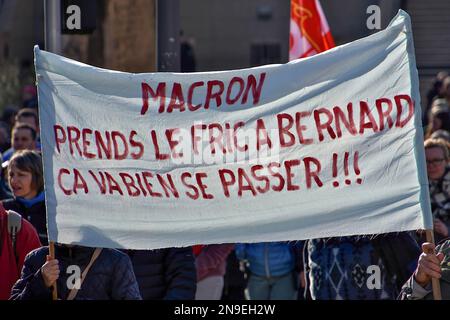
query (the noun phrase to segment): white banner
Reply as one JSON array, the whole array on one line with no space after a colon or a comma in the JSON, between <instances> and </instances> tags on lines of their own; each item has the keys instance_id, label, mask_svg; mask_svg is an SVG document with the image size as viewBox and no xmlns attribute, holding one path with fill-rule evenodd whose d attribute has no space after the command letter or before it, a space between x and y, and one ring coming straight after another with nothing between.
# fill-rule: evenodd
<instances>
[{"instance_id":1,"label":"white banner","mask_svg":"<svg viewBox=\"0 0 450 320\"><path fill-rule=\"evenodd\" d=\"M401 10L387 28L375 34L312 57L287 63L240 70L183 74L171 73L130 74L97 68L34 48L38 85L49 237L53 241L91 246L144 249L202 244L294 240L323 237L381 233L432 227L420 118L420 102L411 29L408 15Z\"/></svg>"}]
</instances>

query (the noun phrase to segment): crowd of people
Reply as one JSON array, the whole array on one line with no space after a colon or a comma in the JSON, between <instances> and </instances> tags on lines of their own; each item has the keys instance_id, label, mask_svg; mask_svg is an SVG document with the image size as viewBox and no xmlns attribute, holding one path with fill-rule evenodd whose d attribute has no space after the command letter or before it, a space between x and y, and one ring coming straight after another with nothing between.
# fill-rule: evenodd
<instances>
[{"instance_id":1,"label":"crowd of people","mask_svg":"<svg viewBox=\"0 0 450 320\"><path fill-rule=\"evenodd\" d=\"M344 300L385 299L432 299L431 279L440 279L443 299L450 299L450 243L448 239L450 226L450 75L440 71L427 97L423 115L425 138L424 144L429 182L429 191L434 221L434 235L437 245L427 242L422 231L281 242L200 245L186 248L169 248L154 250L121 250L56 244L54 257L50 256L47 236L44 183L40 146L38 108L36 88L32 85L24 87L22 108L5 108L0 125L0 150L2 154L0 191L0 299L24 300L31 299L51 299L56 287L57 299L92 299L197 300L210 299L217 300L340 299ZM70 286L73 265L80 267L80 283Z\"/></svg>"}]
</instances>

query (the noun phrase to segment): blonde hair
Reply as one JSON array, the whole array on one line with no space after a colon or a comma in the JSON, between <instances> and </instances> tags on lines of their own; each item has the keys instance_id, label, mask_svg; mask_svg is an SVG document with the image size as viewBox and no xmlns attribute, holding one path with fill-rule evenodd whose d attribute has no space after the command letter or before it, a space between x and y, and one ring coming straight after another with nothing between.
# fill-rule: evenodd
<instances>
[{"instance_id":1,"label":"blonde hair","mask_svg":"<svg viewBox=\"0 0 450 320\"><path fill-rule=\"evenodd\" d=\"M444 140L445 139L438 138L440 139L427 139L424 143L424 147L425 149L436 148L441 148L443 152L445 160L448 161L449 159L449 151L450 143Z\"/></svg>"}]
</instances>

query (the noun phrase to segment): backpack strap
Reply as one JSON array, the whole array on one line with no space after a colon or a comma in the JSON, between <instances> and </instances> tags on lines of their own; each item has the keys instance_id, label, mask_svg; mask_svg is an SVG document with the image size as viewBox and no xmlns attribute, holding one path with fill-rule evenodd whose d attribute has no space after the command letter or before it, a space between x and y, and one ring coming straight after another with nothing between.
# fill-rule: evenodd
<instances>
[{"instance_id":1,"label":"backpack strap","mask_svg":"<svg viewBox=\"0 0 450 320\"><path fill-rule=\"evenodd\" d=\"M86 277L88 272L96 260L99 256L102 250L102 248L96 248L94 252L91 257L91 259L89 263L84 270L81 276L80 283L80 288ZM68 295L67 300L74 300L79 290L80 289L74 288L71 289Z\"/></svg>"},{"instance_id":2,"label":"backpack strap","mask_svg":"<svg viewBox=\"0 0 450 320\"><path fill-rule=\"evenodd\" d=\"M7 210L7 224L8 232L10 236L12 242L13 250L14 253L16 258L16 262L18 262L18 256L16 250L17 235L21 229L22 223L22 218L20 214L12 210Z\"/></svg>"}]
</instances>

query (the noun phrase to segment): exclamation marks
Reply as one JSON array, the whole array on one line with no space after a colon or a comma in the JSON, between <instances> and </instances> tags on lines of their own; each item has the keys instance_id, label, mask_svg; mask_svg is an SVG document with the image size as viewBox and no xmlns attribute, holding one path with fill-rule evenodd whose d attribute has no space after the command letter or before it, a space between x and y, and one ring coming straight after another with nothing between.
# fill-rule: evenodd
<instances>
[{"instance_id":1,"label":"exclamation marks","mask_svg":"<svg viewBox=\"0 0 450 320\"><path fill-rule=\"evenodd\" d=\"M335 153L333 153L333 163L332 170L333 178L336 178L338 173L337 166L338 155ZM339 182L338 181L334 181L333 184L334 187L338 187L339 186Z\"/></svg>"},{"instance_id":2,"label":"exclamation marks","mask_svg":"<svg viewBox=\"0 0 450 320\"><path fill-rule=\"evenodd\" d=\"M338 155L337 153L333 153L332 168L332 177L337 180L333 181L333 185L336 189L339 185L339 182L337 181L338 173ZM351 185L351 181L349 178L349 156L350 156L349 152L345 152L344 155L343 167L345 180L344 181L346 185ZM354 154L353 159L353 168L356 175L357 176L361 175L360 174L359 163L359 153L357 150ZM358 184L362 184L362 179L358 177L356 180L357 185Z\"/></svg>"},{"instance_id":3,"label":"exclamation marks","mask_svg":"<svg viewBox=\"0 0 450 320\"><path fill-rule=\"evenodd\" d=\"M348 177L349 173L348 167L348 163L349 153L347 152L345 152L344 159L344 173L345 177ZM351 183L352 182L348 179L345 179L345 183L346 185L350 185Z\"/></svg>"},{"instance_id":4,"label":"exclamation marks","mask_svg":"<svg viewBox=\"0 0 450 320\"><path fill-rule=\"evenodd\" d=\"M355 173L358 176L360 175L359 162L358 164L359 157L359 153L357 150L354 155L354 165L353 165ZM362 184L362 179L358 177L356 181L357 184Z\"/></svg>"}]
</instances>

